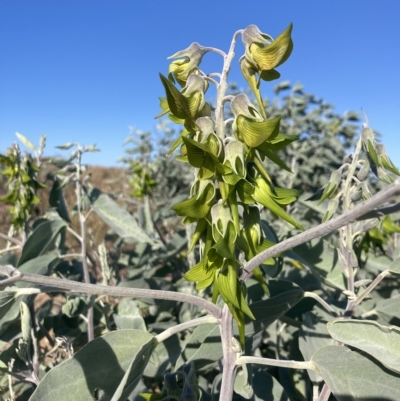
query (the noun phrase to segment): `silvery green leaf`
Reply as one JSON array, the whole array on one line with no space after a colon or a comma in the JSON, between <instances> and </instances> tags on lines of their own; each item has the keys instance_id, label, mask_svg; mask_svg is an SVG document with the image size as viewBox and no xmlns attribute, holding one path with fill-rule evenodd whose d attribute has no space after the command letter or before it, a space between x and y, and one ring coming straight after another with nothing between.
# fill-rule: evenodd
<instances>
[{"instance_id":1,"label":"silvery green leaf","mask_svg":"<svg viewBox=\"0 0 400 401\"><path fill-rule=\"evenodd\" d=\"M70 149L73 145L74 147L74 143L70 142L66 143L62 145L56 146L56 148L64 150L67 150Z\"/></svg>"},{"instance_id":2,"label":"silvery green leaf","mask_svg":"<svg viewBox=\"0 0 400 401\"><path fill-rule=\"evenodd\" d=\"M49 371L41 381L29 401L51 401L55 400L62 401L85 401L93 399L93 392L97 389L101 389L104 393L104 399L110 400L115 393L119 394L122 386L123 390L121 399L126 399L139 382L153 350L157 342L151 334L136 330L121 330L111 332L90 342L73 355L73 357L63 362Z\"/></svg>"},{"instance_id":3,"label":"silvery green leaf","mask_svg":"<svg viewBox=\"0 0 400 401\"><path fill-rule=\"evenodd\" d=\"M387 369L380 364L376 362L370 357L357 351L351 351L348 347L333 345L322 348L313 355L311 360L315 363L321 376L331 390L337 401L375 400L396 401L400 400L400 375L393 372Z\"/></svg>"}]
</instances>

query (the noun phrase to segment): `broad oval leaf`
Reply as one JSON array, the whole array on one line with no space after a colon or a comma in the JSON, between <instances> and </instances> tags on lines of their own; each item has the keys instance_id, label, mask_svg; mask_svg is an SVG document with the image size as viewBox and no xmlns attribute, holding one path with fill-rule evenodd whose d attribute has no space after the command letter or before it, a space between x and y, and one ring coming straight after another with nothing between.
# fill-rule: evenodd
<instances>
[{"instance_id":1,"label":"broad oval leaf","mask_svg":"<svg viewBox=\"0 0 400 401\"><path fill-rule=\"evenodd\" d=\"M327 328L331 336L338 341L356 348L367 353L375 358L388 368L400 374L400 328L393 326L382 326L376 322L372 321L342 320L336 320L327 324Z\"/></svg>"},{"instance_id":2,"label":"broad oval leaf","mask_svg":"<svg viewBox=\"0 0 400 401\"><path fill-rule=\"evenodd\" d=\"M154 245L156 244L139 225L134 217L126 210L120 206L106 194L102 194L93 204L93 208L98 215L103 219L105 223L109 225L117 234L123 238L132 238L137 242L148 243Z\"/></svg>"},{"instance_id":3,"label":"broad oval leaf","mask_svg":"<svg viewBox=\"0 0 400 401\"><path fill-rule=\"evenodd\" d=\"M29 237L24 245L21 256L18 263L18 267L22 265L28 261L42 255L53 247L55 241L57 237L60 233L67 225L66 221L60 220L53 220L51 221L46 221L40 224L33 232Z\"/></svg>"},{"instance_id":4,"label":"broad oval leaf","mask_svg":"<svg viewBox=\"0 0 400 401\"><path fill-rule=\"evenodd\" d=\"M102 337L96 338L81 349L70 359L65 361L48 372L40 383L29 401L51 401L55 400L62 401L85 401L93 399L93 394L96 389L104 392L104 399L111 399L119 387L121 380L125 383L122 399L126 399L136 386L141 378L151 354L157 343L156 339L151 334L136 330L122 330L109 333ZM128 375L124 376L129 371Z\"/></svg>"},{"instance_id":5,"label":"broad oval leaf","mask_svg":"<svg viewBox=\"0 0 400 401\"><path fill-rule=\"evenodd\" d=\"M396 401L400 400L400 375L393 372L387 369L380 364L356 351L352 351L346 347L333 345L325 347L316 352L311 359L316 365L320 374L331 390L337 401L354 401L358 400L373 401Z\"/></svg>"},{"instance_id":6,"label":"broad oval leaf","mask_svg":"<svg viewBox=\"0 0 400 401\"><path fill-rule=\"evenodd\" d=\"M51 271L51 267L58 261L58 257L54 252L49 254L40 256L36 258L32 259L21 265L18 269L22 273L45 274ZM8 303L4 305L4 314L0 312L1 317L0 324L0 334L2 334L4 330L6 330L10 322L12 322L18 318L20 312L20 308L19 306L22 301L27 303L31 299L29 295L24 295L16 298L14 300L10 299ZM14 286L19 288L34 287L34 284L30 284L22 281L17 281Z\"/></svg>"}]
</instances>

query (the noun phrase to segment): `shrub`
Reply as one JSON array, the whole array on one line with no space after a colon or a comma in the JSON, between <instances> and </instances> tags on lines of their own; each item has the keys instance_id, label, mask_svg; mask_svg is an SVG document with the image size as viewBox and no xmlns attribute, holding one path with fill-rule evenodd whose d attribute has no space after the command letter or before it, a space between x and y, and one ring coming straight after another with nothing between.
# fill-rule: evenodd
<instances>
[{"instance_id":1,"label":"shrub","mask_svg":"<svg viewBox=\"0 0 400 401\"><path fill-rule=\"evenodd\" d=\"M399 204L390 203L400 192L399 174L367 122L363 124L360 137L354 141L356 115L350 113L342 117L332 114L330 107L284 82L276 87L276 94L291 88L283 108L263 101L259 82L280 78L276 68L288 59L292 50L291 25L274 40L253 25L235 33L228 53L195 43L172 56L168 76L160 75L167 96L160 101L163 114L183 127L168 153L181 152L174 162L154 156L149 136L142 133L136 148L124 160L131 166L129 182L137 199L128 199L124 193L106 194L93 186L82 162L84 154L98 149L70 142L59 147L73 152L50 173L49 210L37 219L32 214L37 199L44 138L38 148L20 134L18 139L34 153L23 158L15 145L0 161L8 181L4 200L10 204L15 230L0 236L8 242L0 257L0 273L7 278L1 281L0 332L5 345L0 355L4 398L23 400L135 400L205 400L209 399L300 400L396 400L400 399L399 340L399 290L400 258L396 235L400 229L395 222ZM246 53L240 60L240 68L252 91L252 98L242 93L228 94L228 78L238 35L242 35ZM100 245L95 247L87 219L95 214L111 228ZM201 59L210 51L223 56L222 73L206 74L200 70ZM72 210L65 206L64 188L74 187L76 204ZM215 108L205 100L209 84L217 88ZM65 233L73 236L80 246L73 253ZM229 102L231 115L226 118L224 108ZM71 216L76 215L78 227L73 228ZM190 189L185 173L192 171ZM378 191L377 179L387 184Z\"/></svg>"}]
</instances>

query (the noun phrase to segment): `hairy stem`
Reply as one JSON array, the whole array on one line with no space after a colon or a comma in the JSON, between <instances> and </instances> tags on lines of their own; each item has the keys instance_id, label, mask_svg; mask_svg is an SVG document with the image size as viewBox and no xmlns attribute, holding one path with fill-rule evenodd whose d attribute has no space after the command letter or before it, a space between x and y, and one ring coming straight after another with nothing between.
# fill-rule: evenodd
<instances>
[{"instance_id":1,"label":"hairy stem","mask_svg":"<svg viewBox=\"0 0 400 401\"><path fill-rule=\"evenodd\" d=\"M329 387L328 387L326 383L325 383L321 391L318 401L328 401L330 397L331 393L331 391Z\"/></svg>"},{"instance_id":2,"label":"hairy stem","mask_svg":"<svg viewBox=\"0 0 400 401\"><path fill-rule=\"evenodd\" d=\"M191 320L177 325L169 328L165 330L156 336L155 337L158 343L164 341L173 335L186 330L192 327L195 327L203 324L212 323L218 323L218 320L214 317L210 315Z\"/></svg>"},{"instance_id":3,"label":"hairy stem","mask_svg":"<svg viewBox=\"0 0 400 401\"><path fill-rule=\"evenodd\" d=\"M354 278L355 274L354 269L350 255L353 249L353 226L349 223L345 228L339 231L343 252L343 258L345 266L342 266L347 280L347 290L353 292L355 291L354 282ZM353 155L352 163L349 166L346 179L343 185L343 209L344 213L350 211L352 203L350 191L354 176L357 167L362 146L361 136L357 143L355 151Z\"/></svg>"},{"instance_id":4,"label":"hairy stem","mask_svg":"<svg viewBox=\"0 0 400 401\"><path fill-rule=\"evenodd\" d=\"M85 283L90 283L90 279L89 270L87 262L86 237L86 231L85 218L84 214L82 210L82 195L81 172L81 159L82 153L80 149L78 149L78 157L76 165L77 167L76 187L77 205L78 212L80 225L81 237L81 247L82 263L84 278ZM88 343L94 339L93 314L93 307L90 307L87 312L87 329Z\"/></svg>"},{"instance_id":5,"label":"hairy stem","mask_svg":"<svg viewBox=\"0 0 400 401\"><path fill-rule=\"evenodd\" d=\"M257 255L245 264L239 280L243 281L251 274L252 270L268 259L280 253L316 238L321 237L357 220L362 219L364 215L373 209L388 201L395 196L400 195L400 179L396 179L394 182L372 197L358 205L342 215L335 218L279 243Z\"/></svg>"},{"instance_id":6,"label":"hairy stem","mask_svg":"<svg viewBox=\"0 0 400 401\"><path fill-rule=\"evenodd\" d=\"M55 291L58 289L62 289L76 293L91 295L105 295L119 297L151 298L169 300L180 302L186 302L200 307L208 312L217 319L221 319L222 313L220 308L211 302L199 297L193 295L170 291L153 290L134 288L115 287L93 284L82 283L74 281L27 273L22 273L16 269L9 265L5 266L0 265L0 274L14 278L14 275L21 273L21 275L17 277L16 281L20 281L38 284L42 286L46 286L53 287L48 291Z\"/></svg>"},{"instance_id":7,"label":"hairy stem","mask_svg":"<svg viewBox=\"0 0 400 401\"><path fill-rule=\"evenodd\" d=\"M353 308L361 303L364 298L378 285L386 276L390 274L390 270L386 270L382 272L381 272L365 290L359 295L358 295L356 299L350 301L352 308Z\"/></svg>"},{"instance_id":8,"label":"hairy stem","mask_svg":"<svg viewBox=\"0 0 400 401\"><path fill-rule=\"evenodd\" d=\"M314 371L318 371L313 361L304 361L284 360L280 360L268 358L249 356L240 356L236 361L236 365L253 364L260 364L270 366L274 366L287 368L298 369L309 369Z\"/></svg>"},{"instance_id":9,"label":"hairy stem","mask_svg":"<svg viewBox=\"0 0 400 401\"><path fill-rule=\"evenodd\" d=\"M224 61L223 70L221 76L220 81L217 88L217 95L215 115L216 125L216 132L218 137L223 140L225 135L224 116L224 100L225 94L228 88L227 80L231 65L233 59L235 55L234 51L236 43L237 36L243 32L243 30L237 30L233 36L230 48L228 54L224 56Z\"/></svg>"},{"instance_id":10,"label":"hairy stem","mask_svg":"<svg viewBox=\"0 0 400 401\"><path fill-rule=\"evenodd\" d=\"M223 354L223 364L221 388L219 401L231 401L233 393L237 354L233 348L232 344L233 338L233 320L232 315L227 305L225 303L222 313L222 318L220 324L220 329Z\"/></svg>"},{"instance_id":11,"label":"hairy stem","mask_svg":"<svg viewBox=\"0 0 400 401\"><path fill-rule=\"evenodd\" d=\"M335 317L338 317L338 315L336 311L324 300L318 295L315 293L306 291L305 293L304 291L304 297L307 297L312 298L315 300L323 307Z\"/></svg>"}]
</instances>

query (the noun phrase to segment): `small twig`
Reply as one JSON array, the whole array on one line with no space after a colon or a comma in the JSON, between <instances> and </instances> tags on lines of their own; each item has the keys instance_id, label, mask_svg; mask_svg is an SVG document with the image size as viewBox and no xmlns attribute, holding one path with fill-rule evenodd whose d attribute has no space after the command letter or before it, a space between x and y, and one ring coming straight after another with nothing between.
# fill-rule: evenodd
<instances>
[{"instance_id":1,"label":"small twig","mask_svg":"<svg viewBox=\"0 0 400 401\"><path fill-rule=\"evenodd\" d=\"M204 79L212 83L217 87L218 87L219 83L215 80L209 76L204 76Z\"/></svg>"},{"instance_id":2,"label":"small twig","mask_svg":"<svg viewBox=\"0 0 400 401\"><path fill-rule=\"evenodd\" d=\"M71 233L79 242L80 244L82 241L81 235L80 237L79 234L76 233L73 229L68 226L67 227L67 231Z\"/></svg>"},{"instance_id":3,"label":"small twig","mask_svg":"<svg viewBox=\"0 0 400 401\"><path fill-rule=\"evenodd\" d=\"M90 278L89 269L87 261L86 238L86 218L83 212L82 207L82 195L81 172L81 163L82 151L80 146L78 146L78 150L76 168L77 166L76 179L76 186L77 206L79 218L80 225L81 243L81 261L83 269L85 283L90 283ZM88 343L94 339L93 314L93 307L90 307L87 312L87 329Z\"/></svg>"},{"instance_id":4,"label":"small twig","mask_svg":"<svg viewBox=\"0 0 400 401\"><path fill-rule=\"evenodd\" d=\"M387 276L391 274L389 270L384 270L386 271L381 272L364 291L353 300L349 302L351 302L353 308L361 303L364 298Z\"/></svg>"},{"instance_id":5,"label":"small twig","mask_svg":"<svg viewBox=\"0 0 400 401\"><path fill-rule=\"evenodd\" d=\"M279 243L264 251L257 255L243 266L242 273L239 280L243 281L248 277L255 268L270 258L278 254L286 251L294 247L316 238L321 237L355 221L363 218L365 214L394 197L400 194L400 179L396 179L393 183L375 195L342 215L335 218Z\"/></svg>"},{"instance_id":6,"label":"small twig","mask_svg":"<svg viewBox=\"0 0 400 401\"><path fill-rule=\"evenodd\" d=\"M337 317L339 316L337 312L324 300L317 294L312 292L305 291L304 293L304 297L307 297L312 298L315 300L329 312L335 317Z\"/></svg>"},{"instance_id":7,"label":"small twig","mask_svg":"<svg viewBox=\"0 0 400 401\"><path fill-rule=\"evenodd\" d=\"M298 369L307 369L312 370L318 372L316 365L311 361L305 361L283 360L279 360L268 358L249 356L240 356L236 361L236 365L253 364L260 364L270 366L274 366L287 368Z\"/></svg>"},{"instance_id":8,"label":"small twig","mask_svg":"<svg viewBox=\"0 0 400 401\"><path fill-rule=\"evenodd\" d=\"M90 207L89 211L87 213L84 217L84 221L86 222L91 213L94 211L93 207Z\"/></svg>"},{"instance_id":9,"label":"small twig","mask_svg":"<svg viewBox=\"0 0 400 401\"><path fill-rule=\"evenodd\" d=\"M39 349L38 345L34 325L31 330L31 339L33 346L32 365L33 369L32 376L33 377L38 380L38 383L40 381L38 377L39 372L40 368L39 355ZM32 314L32 321L33 323L35 318Z\"/></svg>"},{"instance_id":10,"label":"small twig","mask_svg":"<svg viewBox=\"0 0 400 401\"><path fill-rule=\"evenodd\" d=\"M318 383L314 383L313 386L313 401L318 401L319 397L319 387Z\"/></svg>"},{"instance_id":11,"label":"small twig","mask_svg":"<svg viewBox=\"0 0 400 401\"><path fill-rule=\"evenodd\" d=\"M0 250L0 255L4 253L7 253L8 252L17 250L21 248L21 246L17 245L19 246L15 246L7 248Z\"/></svg>"},{"instance_id":12,"label":"small twig","mask_svg":"<svg viewBox=\"0 0 400 401\"><path fill-rule=\"evenodd\" d=\"M14 283L21 280L23 273L16 269L12 266L11 265L7 265L5 266L1 266L3 269L2 274L10 277L7 279L1 280L0 283L0 287L4 287Z\"/></svg>"},{"instance_id":13,"label":"small twig","mask_svg":"<svg viewBox=\"0 0 400 401\"><path fill-rule=\"evenodd\" d=\"M218 54L225 58L227 56L226 53L221 50L217 48L211 47L206 47L202 50L209 52L213 52Z\"/></svg>"},{"instance_id":14,"label":"small twig","mask_svg":"<svg viewBox=\"0 0 400 401\"><path fill-rule=\"evenodd\" d=\"M11 242L20 247L24 246L23 245L23 242L7 235L2 233L0 233L0 238L6 241Z\"/></svg>"},{"instance_id":15,"label":"small twig","mask_svg":"<svg viewBox=\"0 0 400 401\"><path fill-rule=\"evenodd\" d=\"M73 253L72 254L68 254L60 255L59 256L60 259L75 258L80 258L78 259L82 258L82 255L81 254Z\"/></svg>"},{"instance_id":16,"label":"small twig","mask_svg":"<svg viewBox=\"0 0 400 401\"><path fill-rule=\"evenodd\" d=\"M191 320L169 328L164 331L156 336L155 337L156 339L159 343L164 341L170 337L175 334L186 330L192 327L195 327L203 324L212 323L218 323L218 320L214 317L210 315L206 316Z\"/></svg>"},{"instance_id":17,"label":"small twig","mask_svg":"<svg viewBox=\"0 0 400 401\"><path fill-rule=\"evenodd\" d=\"M234 52L236 43L237 36L241 34L244 30L239 30L234 33L229 51L227 55L224 54L224 63L219 85L218 84L217 93L216 108L215 112L216 130L217 135L222 141L224 138L224 107L223 100L228 87L227 79L231 64L235 54Z\"/></svg>"},{"instance_id":18,"label":"small twig","mask_svg":"<svg viewBox=\"0 0 400 401\"><path fill-rule=\"evenodd\" d=\"M13 389L12 376L13 375L8 374L8 384L10 396L11 400L15 400L15 394ZM15 360L12 357L8 363L8 371L11 372L12 372Z\"/></svg>"},{"instance_id":19,"label":"small twig","mask_svg":"<svg viewBox=\"0 0 400 401\"><path fill-rule=\"evenodd\" d=\"M231 102L235 97L236 96L231 95L227 95L223 97L222 102L225 103L229 101Z\"/></svg>"},{"instance_id":20,"label":"small twig","mask_svg":"<svg viewBox=\"0 0 400 401\"><path fill-rule=\"evenodd\" d=\"M211 73L206 76L210 77L217 76L215 77L221 78L221 73L213 72L215 73Z\"/></svg>"},{"instance_id":21,"label":"small twig","mask_svg":"<svg viewBox=\"0 0 400 401\"><path fill-rule=\"evenodd\" d=\"M318 401L328 401L330 397L331 393L331 391L327 384L325 383L321 391Z\"/></svg>"}]
</instances>

